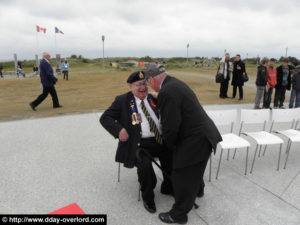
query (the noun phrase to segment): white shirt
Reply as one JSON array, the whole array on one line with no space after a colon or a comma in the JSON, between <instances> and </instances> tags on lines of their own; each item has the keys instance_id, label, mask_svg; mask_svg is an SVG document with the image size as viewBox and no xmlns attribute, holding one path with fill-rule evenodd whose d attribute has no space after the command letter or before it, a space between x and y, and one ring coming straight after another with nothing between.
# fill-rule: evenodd
<instances>
[{"instance_id":1,"label":"white shirt","mask_svg":"<svg viewBox=\"0 0 300 225\"><path fill-rule=\"evenodd\" d=\"M153 137L155 136L153 132L150 131L150 126L148 121L142 110L141 105L142 100L134 96L135 98L137 108L137 112L140 114L142 122L141 121L142 138L146 138ZM148 102L147 98L144 99L144 104L151 117L155 123L158 128L160 133L161 133L161 130L158 121L158 119Z\"/></svg>"}]
</instances>

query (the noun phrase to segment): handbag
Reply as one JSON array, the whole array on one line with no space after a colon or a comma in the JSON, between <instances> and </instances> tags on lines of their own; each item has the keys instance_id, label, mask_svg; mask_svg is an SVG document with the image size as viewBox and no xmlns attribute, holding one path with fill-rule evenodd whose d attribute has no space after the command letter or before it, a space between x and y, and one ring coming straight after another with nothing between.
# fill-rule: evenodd
<instances>
[{"instance_id":1,"label":"handbag","mask_svg":"<svg viewBox=\"0 0 300 225\"><path fill-rule=\"evenodd\" d=\"M216 83L222 83L225 79L224 80L224 75L221 73L219 73L220 65L219 63L219 65L215 79Z\"/></svg>"},{"instance_id":2,"label":"handbag","mask_svg":"<svg viewBox=\"0 0 300 225\"><path fill-rule=\"evenodd\" d=\"M242 75L242 78L243 82L247 82L249 79L249 78L246 72L245 71Z\"/></svg>"}]
</instances>

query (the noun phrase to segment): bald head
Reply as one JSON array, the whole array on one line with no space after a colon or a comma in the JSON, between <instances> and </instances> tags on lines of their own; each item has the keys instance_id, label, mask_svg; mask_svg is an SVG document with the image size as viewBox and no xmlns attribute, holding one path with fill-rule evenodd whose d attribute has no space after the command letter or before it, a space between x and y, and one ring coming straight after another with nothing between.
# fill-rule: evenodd
<instances>
[{"instance_id":1,"label":"bald head","mask_svg":"<svg viewBox=\"0 0 300 225\"><path fill-rule=\"evenodd\" d=\"M51 57L51 56L48 52L43 52L43 58L46 58L48 61Z\"/></svg>"}]
</instances>

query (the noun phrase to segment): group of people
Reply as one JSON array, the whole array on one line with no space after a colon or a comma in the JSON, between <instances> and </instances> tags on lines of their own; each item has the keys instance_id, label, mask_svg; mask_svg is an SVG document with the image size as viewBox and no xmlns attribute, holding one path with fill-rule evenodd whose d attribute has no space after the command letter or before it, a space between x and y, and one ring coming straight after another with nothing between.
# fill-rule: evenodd
<instances>
[{"instance_id":1,"label":"group of people","mask_svg":"<svg viewBox=\"0 0 300 225\"><path fill-rule=\"evenodd\" d=\"M286 92L286 90L291 90L290 100L289 104L289 108L300 107L300 65L295 67L289 64L288 58L283 58L280 66L275 69L275 64L276 60L272 58L270 60L267 58L262 58L261 64L258 68L257 73L256 84L257 90L254 107L256 109L261 109L260 103L263 96L263 103L262 108L271 108L270 106L272 98L273 91L275 88L275 94L273 108L284 108L284 104Z\"/></svg>"},{"instance_id":2,"label":"group of people","mask_svg":"<svg viewBox=\"0 0 300 225\"><path fill-rule=\"evenodd\" d=\"M203 176L209 157L216 148L218 142L222 141L222 137L214 123L208 116L200 104L194 92L183 82L173 77L169 76L162 65L151 65L144 71L138 71L131 74L127 81L130 91L122 95L117 96L112 104L101 116L100 123L113 137L119 139L115 160L128 168L136 167L141 190L144 208L151 213L156 213L156 208L154 191L157 181L152 165L153 157L159 158L163 174L163 180L160 190L162 194L174 196L175 202L170 210L159 214L159 219L166 223L176 223L183 224L187 222L189 212L192 208L196 198L204 196L204 183ZM148 87L149 86L156 92L148 93Z\"/></svg>"},{"instance_id":3,"label":"group of people","mask_svg":"<svg viewBox=\"0 0 300 225\"><path fill-rule=\"evenodd\" d=\"M228 93L227 95L228 90L229 82L232 76L231 86L232 84L233 88L232 98L235 98L237 93L237 87L239 91L239 100L243 100L243 87L244 83L243 74L246 73L245 64L241 59L241 57L238 53L235 57L234 62L230 62L230 54L226 53L224 57L221 59L219 68L218 69L218 73L219 73L223 74L224 78L220 85L220 92L219 97L222 98L229 98Z\"/></svg>"}]
</instances>

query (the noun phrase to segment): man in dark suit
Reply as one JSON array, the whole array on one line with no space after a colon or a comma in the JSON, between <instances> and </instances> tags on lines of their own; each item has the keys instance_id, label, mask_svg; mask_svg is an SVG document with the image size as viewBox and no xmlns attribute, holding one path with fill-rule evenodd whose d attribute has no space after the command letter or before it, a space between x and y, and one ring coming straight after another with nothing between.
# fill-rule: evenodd
<instances>
[{"instance_id":1,"label":"man in dark suit","mask_svg":"<svg viewBox=\"0 0 300 225\"><path fill-rule=\"evenodd\" d=\"M123 163L125 167L130 168L137 167L138 181L140 182L143 202L145 209L151 213L155 213L156 209L153 191L156 185L157 181L152 165L151 157L158 157L162 167L169 175L171 171L172 157L171 152L162 143L161 132L158 120L158 111L156 105L156 101L152 95L148 94L148 89L145 82L144 72L138 71L131 74L127 81L131 91L122 95L116 97L114 103L101 115L100 122L105 129L113 136L119 140L115 161ZM164 180L161 186L161 193L173 195L173 191L171 182L164 174ZM141 149L148 152L144 152L137 158L136 153Z\"/></svg>"},{"instance_id":2,"label":"man in dark suit","mask_svg":"<svg viewBox=\"0 0 300 225\"><path fill-rule=\"evenodd\" d=\"M44 52L43 54L43 58L40 63L40 75L41 83L43 87L43 92L39 97L38 95L37 99L30 103L29 104L32 109L32 110L36 111L36 109L35 109L48 95L50 93L53 103L53 108L58 108L62 107L59 103L59 102L56 91L54 86L58 80L53 74L53 70L51 65L49 61L51 57L49 53Z\"/></svg>"},{"instance_id":3,"label":"man in dark suit","mask_svg":"<svg viewBox=\"0 0 300 225\"><path fill-rule=\"evenodd\" d=\"M166 74L163 66L157 65L152 65L147 69L145 74L148 84L157 92L159 92L157 101L161 116L162 134L164 142L168 148L172 149L173 155L173 161L172 182L174 191L175 203L169 212L159 214L159 218L166 223L178 223L182 224L186 223L188 219L187 214L192 209L196 196L201 197L204 195L204 184L203 177L207 162L212 152L212 149L216 149L216 144L222 140L220 133L213 122L208 116L202 107L193 91L183 82Z\"/></svg>"}]
</instances>

